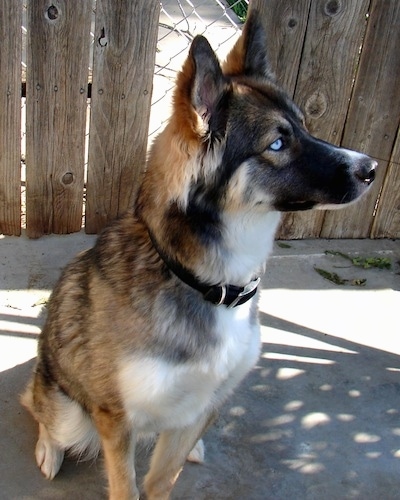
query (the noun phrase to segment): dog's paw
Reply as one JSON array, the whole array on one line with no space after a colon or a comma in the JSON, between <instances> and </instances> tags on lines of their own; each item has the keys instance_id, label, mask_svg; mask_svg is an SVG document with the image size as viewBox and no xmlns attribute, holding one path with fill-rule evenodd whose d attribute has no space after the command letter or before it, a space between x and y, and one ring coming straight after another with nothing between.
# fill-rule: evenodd
<instances>
[{"instance_id":1,"label":"dog's paw","mask_svg":"<svg viewBox=\"0 0 400 500\"><path fill-rule=\"evenodd\" d=\"M187 461L195 463L200 463L200 464L204 462L205 449L204 444L202 439L199 439L189 454L187 458Z\"/></svg>"},{"instance_id":2,"label":"dog's paw","mask_svg":"<svg viewBox=\"0 0 400 500\"><path fill-rule=\"evenodd\" d=\"M45 477L50 480L53 479L58 472L64 459L64 450L59 447L49 435L44 425L40 424L39 438L35 450L36 461L38 466Z\"/></svg>"}]
</instances>

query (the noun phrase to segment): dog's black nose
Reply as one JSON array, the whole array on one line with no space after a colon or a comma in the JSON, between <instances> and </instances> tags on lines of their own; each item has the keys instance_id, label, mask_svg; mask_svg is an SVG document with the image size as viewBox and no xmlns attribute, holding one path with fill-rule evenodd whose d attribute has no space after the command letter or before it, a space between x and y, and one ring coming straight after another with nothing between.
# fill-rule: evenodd
<instances>
[{"instance_id":1,"label":"dog's black nose","mask_svg":"<svg viewBox=\"0 0 400 500\"><path fill-rule=\"evenodd\" d=\"M378 163L374 160L369 158L361 164L357 169L355 173L356 177L365 184L370 185L374 181L375 177L375 173Z\"/></svg>"}]
</instances>

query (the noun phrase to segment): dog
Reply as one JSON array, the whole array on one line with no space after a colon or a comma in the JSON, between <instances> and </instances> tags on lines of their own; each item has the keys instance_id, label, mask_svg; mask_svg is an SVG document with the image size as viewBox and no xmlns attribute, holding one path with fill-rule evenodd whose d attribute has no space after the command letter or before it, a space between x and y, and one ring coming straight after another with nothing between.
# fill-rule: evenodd
<instances>
[{"instance_id":1,"label":"dog","mask_svg":"<svg viewBox=\"0 0 400 500\"><path fill-rule=\"evenodd\" d=\"M201 437L214 418L219 407L256 363L261 349L257 313L257 285L272 247L281 212L340 207L357 200L373 182L377 163L366 155L340 148L309 135L301 111L275 82L266 55L266 35L257 12L251 9L244 30L222 66L205 37L196 36L177 80L170 120L151 147L136 205L102 232L93 248L76 257L63 272L49 300L47 320L39 339L37 365L21 401L40 425L35 459L45 477L51 480L59 471L65 451L92 456L103 450L111 500L139 499L134 466L135 446L139 435L153 433L158 436L143 486L145 498L152 500L168 499L186 459L202 462L205 454Z\"/></svg>"}]
</instances>

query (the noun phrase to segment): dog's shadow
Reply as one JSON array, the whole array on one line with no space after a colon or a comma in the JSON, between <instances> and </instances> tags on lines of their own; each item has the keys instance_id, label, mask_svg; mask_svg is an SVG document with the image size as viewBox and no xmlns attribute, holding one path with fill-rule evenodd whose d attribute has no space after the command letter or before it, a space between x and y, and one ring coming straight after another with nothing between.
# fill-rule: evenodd
<instances>
[{"instance_id":1,"label":"dog's shadow","mask_svg":"<svg viewBox=\"0 0 400 500\"><path fill-rule=\"evenodd\" d=\"M244 498L248 499L341 498L379 498L385 490L385 498L398 498L400 483L398 472L400 457L400 376L400 357L392 354L341 339L329 337L320 332L262 313L261 321L282 331L291 332L324 344L324 349L264 344L259 363L223 407L218 420L205 436L206 462L202 466L186 464L171 498L194 500ZM79 463L70 457L65 460L59 473L53 481L46 481L37 469L34 458L34 448L37 435L36 424L19 403L19 397L32 371L34 359L0 374L0 474L2 478L1 499L94 499L106 498L106 483L101 456L97 461ZM149 448L143 445L137 456L137 474L139 483L148 467Z\"/></svg>"},{"instance_id":2,"label":"dog's shadow","mask_svg":"<svg viewBox=\"0 0 400 500\"><path fill-rule=\"evenodd\" d=\"M174 499L220 499L247 498L252 500L303 499L323 498L328 499L359 498L399 498L400 482L398 471L400 460L400 356L334 337L261 312L261 322L282 331L305 337L311 343L322 347L297 347L285 344L263 344L262 354L258 364L224 406L216 425L206 434L207 462L200 470L187 465L174 492Z\"/></svg>"}]
</instances>

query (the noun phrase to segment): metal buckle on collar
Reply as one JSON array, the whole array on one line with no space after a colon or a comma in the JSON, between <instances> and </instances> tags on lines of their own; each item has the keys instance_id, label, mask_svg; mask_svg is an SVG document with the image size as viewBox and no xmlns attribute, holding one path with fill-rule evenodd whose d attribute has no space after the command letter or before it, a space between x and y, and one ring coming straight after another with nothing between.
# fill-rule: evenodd
<instances>
[{"instance_id":1,"label":"metal buckle on collar","mask_svg":"<svg viewBox=\"0 0 400 500\"><path fill-rule=\"evenodd\" d=\"M225 285L221 285L219 288L221 289L221 296L220 300L216 303L214 304L218 306L223 304L225 300L227 292L227 287Z\"/></svg>"},{"instance_id":2,"label":"metal buckle on collar","mask_svg":"<svg viewBox=\"0 0 400 500\"><path fill-rule=\"evenodd\" d=\"M232 308L236 306L240 300L255 291L255 290L258 286L260 282L260 277L259 277L249 283L244 287L243 291L239 293L237 297L226 307L231 308Z\"/></svg>"},{"instance_id":3,"label":"metal buckle on collar","mask_svg":"<svg viewBox=\"0 0 400 500\"><path fill-rule=\"evenodd\" d=\"M211 286L201 283L191 272L186 269L178 262L168 258L159 246L150 229L147 229L151 241L154 247L161 259L169 270L180 280L187 285L201 293L206 301L218 306L225 305L230 309L245 302L251 298L256 292L257 287L260 281L260 277L255 279L243 287L242 292L240 287L233 285L215 285Z\"/></svg>"}]
</instances>

